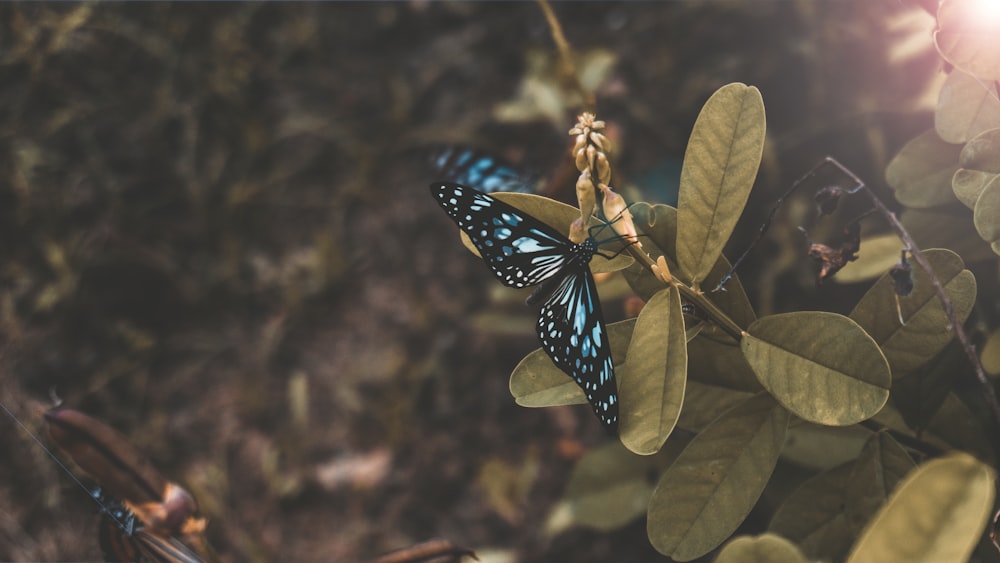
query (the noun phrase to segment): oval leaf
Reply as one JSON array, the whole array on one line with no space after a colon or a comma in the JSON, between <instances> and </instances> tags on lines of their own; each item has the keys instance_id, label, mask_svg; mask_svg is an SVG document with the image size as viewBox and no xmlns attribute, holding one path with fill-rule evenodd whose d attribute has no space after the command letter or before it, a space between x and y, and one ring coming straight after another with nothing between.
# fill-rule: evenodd
<instances>
[{"instance_id":1,"label":"oval leaf","mask_svg":"<svg viewBox=\"0 0 1000 563\"><path fill-rule=\"evenodd\" d=\"M807 480L788 496L772 517L768 530L787 538L796 543L805 555L815 560L841 561L850 548L852 537L844 511L844 495L854 462L848 462L821 473Z\"/></svg>"},{"instance_id":2,"label":"oval leaf","mask_svg":"<svg viewBox=\"0 0 1000 563\"><path fill-rule=\"evenodd\" d=\"M573 379L554 364L544 350L540 348L528 354L514 369L511 375L509 384L511 393L519 405L527 407L541 407L576 404L586 404L587 400L583 391ZM621 361L625 359L636 321L632 319L607 325L608 335L613 357Z\"/></svg>"},{"instance_id":3,"label":"oval leaf","mask_svg":"<svg viewBox=\"0 0 1000 563\"><path fill-rule=\"evenodd\" d=\"M970 218L970 212L961 206L947 206L931 209L904 209L900 216L900 220L920 248L946 248L958 253L968 264L986 260L994 260L995 256L989 245L979 237Z\"/></svg>"},{"instance_id":4,"label":"oval leaf","mask_svg":"<svg viewBox=\"0 0 1000 563\"><path fill-rule=\"evenodd\" d=\"M894 378L901 378L919 368L940 352L954 337L943 308L929 279L920 267L908 258L914 274L913 292L907 297L898 298L900 311L906 324L901 326L896 307L897 299L888 273L875 283L857 304L850 315L879 345L889 363ZM932 249L923 252L953 304L955 313L962 323L969 315L976 298L976 284L974 276L964 268L961 258L953 252L942 249Z\"/></svg>"},{"instance_id":5,"label":"oval leaf","mask_svg":"<svg viewBox=\"0 0 1000 563\"><path fill-rule=\"evenodd\" d=\"M903 448L886 432L879 432L872 435L865 445L860 455L853 465L850 477L847 483L845 497L847 521L852 531L857 535L887 499L896 486L916 465Z\"/></svg>"},{"instance_id":6,"label":"oval leaf","mask_svg":"<svg viewBox=\"0 0 1000 563\"><path fill-rule=\"evenodd\" d=\"M989 129L972 138L961 150L959 161L959 165L964 168L993 173L1000 173L1000 158L998 154L1000 150L1000 129Z\"/></svg>"},{"instance_id":7,"label":"oval leaf","mask_svg":"<svg viewBox=\"0 0 1000 563\"><path fill-rule=\"evenodd\" d=\"M790 426L785 446L782 452L782 459L803 467L821 470L827 470L857 458L872 433L859 426L830 426L815 424L798 420Z\"/></svg>"},{"instance_id":8,"label":"oval leaf","mask_svg":"<svg viewBox=\"0 0 1000 563\"><path fill-rule=\"evenodd\" d=\"M757 393L763 389L754 372L745 358L738 344L721 342L706 335L699 335L688 343L688 370L690 379L706 384L736 390Z\"/></svg>"},{"instance_id":9,"label":"oval leaf","mask_svg":"<svg viewBox=\"0 0 1000 563\"><path fill-rule=\"evenodd\" d=\"M559 509L569 510L569 523L604 531L608 531L620 528L644 513L653 488L648 478L654 459L635 455L624 448L620 442L616 441L590 451L577 462L569 478L563 500L564 506Z\"/></svg>"},{"instance_id":10,"label":"oval leaf","mask_svg":"<svg viewBox=\"0 0 1000 563\"><path fill-rule=\"evenodd\" d=\"M938 50L948 62L976 77L991 81L1000 79L1000 49L996 49L996 38L1000 36L1000 18L990 16L982 10L991 8L990 3L979 0L941 0L938 10L938 29L934 35Z\"/></svg>"},{"instance_id":11,"label":"oval leaf","mask_svg":"<svg viewBox=\"0 0 1000 563\"><path fill-rule=\"evenodd\" d=\"M547 224L565 237L572 222L580 217L580 210L576 208L548 198L531 194L506 192L488 194L493 198L502 201ZM634 261L626 253L609 260L595 253L590 263L592 273L605 273L617 271L627 267ZM464 232L459 232L463 245L478 257L478 251ZM594 226L602 225L602 221L592 217L589 225ZM611 249L612 254L621 248L621 243Z\"/></svg>"},{"instance_id":12,"label":"oval leaf","mask_svg":"<svg viewBox=\"0 0 1000 563\"><path fill-rule=\"evenodd\" d=\"M981 356L980 358L984 368L989 375L994 376L1000 375L1000 329L995 329L987 338L981 350Z\"/></svg>"},{"instance_id":13,"label":"oval leaf","mask_svg":"<svg viewBox=\"0 0 1000 563\"><path fill-rule=\"evenodd\" d=\"M955 383L954 378L955 366L962 365L967 361L964 350L957 340L952 340L942 351L923 366L904 378L895 378L890 392L892 404L896 407L907 425L919 434L925 430L942 405Z\"/></svg>"},{"instance_id":14,"label":"oval leaf","mask_svg":"<svg viewBox=\"0 0 1000 563\"><path fill-rule=\"evenodd\" d=\"M900 483L887 502L876 515L854 547L848 561L854 563L897 561L917 562L966 561L978 541L989 518L995 493L994 486L995 472L989 467L967 454L958 452L924 463Z\"/></svg>"},{"instance_id":15,"label":"oval leaf","mask_svg":"<svg viewBox=\"0 0 1000 563\"><path fill-rule=\"evenodd\" d=\"M884 356L870 336L851 319L837 314L822 312L797 312L765 317L753 323L741 343L744 355L764 387L784 406L803 419L822 424L839 426L857 423L874 415L887 402L891 380L889 367Z\"/></svg>"},{"instance_id":16,"label":"oval leaf","mask_svg":"<svg viewBox=\"0 0 1000 563\"><path fill-rule=\"evenodd\" d=\"M958 69L954 69L948 76L941 89L935 113L935 130L944 141L952 143L964 143L986 130L1000 126L1000 104L988 88L988 84Z\"/></svg>"},{"instance_id":17,"label":"oval leaf","mask_svg":"<svg viewBox=\"0 0 1000 563\"><path fill-rule=\"evenodd\" d=\"M626 362L617 372L620 399L621 441L632 452L643 455L656 453L673 430L680 413L683 401L687 367L687 343L679 293L675 286L656 294L640 312L628 350Z\"/></svg>"},{"instance_id":18,"label":"oval leaf","mask_svg":"<svg viewBox=\"0 0 1000 563\"><path fill-rule=\"evenodd\" d=\"M988 184L1000 177L1000 174L963 168L959 168L955 173L952 179L952 189L958 200L970 209L973 209L977 200Z\"/></svg>"},{"instance_id":19,"label":"oval leaf","mask_svg":"<svg viewBox=\"0 0 1000 563\"><path fill-rule=\"evenodd\" d=\"M969 408L953 393L948 393L926 425L919 434L907 425L905 419L892 402L888 403L872 420L889 429L911 437L915 437L943 451L958 450L970 452L979 458L992 463L994 454L993 442L987 437L981 424Z\"/></svg>"},{"instance_id":20,"label":"oval leaf","mask_svg":"<svg viewBox=\"0 0 1000 563\"><path fill-rule=\"evenodd\" d=\"M650 500L647 521L647 532L654 549L679 561L689 561L707 553L725 541L746 517L758 499L776 464L785 436L789 414L765 394L759 394L743 402L718 418L693 440L661 477Z\"/></svg>"},{"instance_id":21,"label":"oval leaf","mask_svg":"<svg viewBox=\"0 0 1000 563\"><path fill-rule=\"evenodd\" d=\"M886 181L895 192L896 200L909 207L920 208L933 207L953 202L955 198L950 188L953 175L957 169L961 146L944 142L933 129L925 132L908 142L890 162L886 170Z\"/></svg>"},{"instance_id":22,"label":"oval leaf","mask_svg":"<svg viewBox=\"0 0 1000 563\"><path fill-rule=\"evenodd\" d=\"M994 243L1000 240L1000 182L992 181L984 190L976 202L974 209L974 223L978 233L987 242Z\"/></svg>"},{"instance_id":23,"label":"oval leaf","mask_svg":"<svg viewBox=\"0 0 1000 563\"><path fill-rule=\"evenodd\" d=\"M765 136L765 122L763 102L758 89L735 82L720 88L706 103L699 114L686 149L680 181L677 226L677 255L681 277L696 287L711 271L742 212L754 182L761 158Z\"/></svg>"},{"instance_id":24,"label":"oval leaf","mask_svg":"<svg viewBox=\"0 0 1000 563\"><path fill-rule=\"evenodd\" d=\"M894 232L865 237L861 242L857 260L850 263L831 280L835 283L855 283L875 279L887 272L900 258L900 254L903 244Z\"/></svg>"},{"instance_id":25,"label":"oval leaf","mask_svg":"<svg viewBox=\"0 0 1000 563\"><path fill-rule=\"evenodd\" d=\"M680 416L677 422L678 427L693 433L700 432L717 417L750 397L751 393L709 385L690 380L686 384L684 401Z\"/></svg>"},{"instance_id":26,"label":"oval leaf","mask_svg":"<svg viewBox=\"0 0 1000 563\"><path fill-rule=\"evenodd\" d=\"M741 536L734 539L723 548L715 560L715 563L806 563L806 558L793 543L779 536L771 534L764 534L756 537L746 536Z\"/></svg>"}]
</instances>

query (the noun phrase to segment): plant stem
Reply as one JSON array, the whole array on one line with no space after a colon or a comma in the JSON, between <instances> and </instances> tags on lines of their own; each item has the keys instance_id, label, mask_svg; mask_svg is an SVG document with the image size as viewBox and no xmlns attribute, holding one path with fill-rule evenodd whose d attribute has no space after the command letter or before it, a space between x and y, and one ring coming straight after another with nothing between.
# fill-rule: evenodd
<instances>
[{"instance_id":1,"label":"plant stem","mask_svg":"<svg viewBox=\"0 0 1000 563\"><path fill-rule=\"evenodd\" d=\"M595 94L586 90L581 83L573 60L571 48L563 33L561 26L548 0L538 0L539 5L549 25L553 39L560 54L563 76L566 80L570 81L581 97L585 111L594 111L596 104Z\"/></svg>"},{"instance_id":2,"label":"plant stem","mask_svg":"<svg viewBox=\"0 0 1000 563\"><path fill-rule=\"evenodd\" d=\"M888 209L868 186L851 171L845 167L834 158L827 156L820 164L813 168L812 173L825 164L832 164L853 180L858 187L854 190L864 189L875 207L886 219L915 261L928 276L931 283L949 321L950 328L960 342L965 353L973 367L984 397L991 412L995 426L1000 429L1000 406L993 386L987 376L974 346L965 332L963 324L956 314L952 303L943 286L920 249L898 219L895 213Z\"/></svg>"}]
</instances>

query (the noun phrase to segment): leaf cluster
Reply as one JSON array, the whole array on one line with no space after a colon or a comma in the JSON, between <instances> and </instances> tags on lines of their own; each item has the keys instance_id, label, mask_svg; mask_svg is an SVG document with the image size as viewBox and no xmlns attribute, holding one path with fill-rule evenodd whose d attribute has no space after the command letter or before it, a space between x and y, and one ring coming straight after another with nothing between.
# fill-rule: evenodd
<instances>
[{"instance_id":1,"label":"leaf cluster","mask_svg":"<svg viewBox=\"0 0 1000 563\"><path fill-rule=\"evenodd\" d=\"M886 178L898 201L908 208L903 214L903 223L917 231L913 235L919 239L942 241L942 234L953 239L978 237L987 242L995 255L1000 253L1000 112L1000 92L997 87L1000 76L1000 58L996 54L995 38L1000 34L1000 18L987 18L982 12L984 3L971 0L942 0L937 13L938 27L934 37L939 52L948 65L949 73L941 89L935 110L933 127L910 141L890 163L886 171ZM940 229L940 222L933 219L955 214L958 202L972 211L972 220L950 221L948 229ZM966 260L979 260L990 256L979 246L966 244L976 252L962 252Z\"/></svg>"},{"instance_id":2,"label":"leaf cluster","mask_svg":"<svg viewBox=\"0 0 1000 563\"><path fill-rule=\"evenodd\" d=\"M800 311L758 318L738 278L729 281L724 292L706 293L701 288L715 286L731 267L722 251L746 203L760 163L765 137L764 105L758 89L738 83L724 86L707 101L694 127L683 164L678 208L648 202L631 205L642 248L630 247L635 261L617 264L595 261L594 271L620 270L634 292L646 302L638 317L607 326L619 385L620 443L595 450L580 460L557 512L559 521L612 530L645 513L650 541L659 552L683 562L715 550L734 534L769 489L781 488L775 473L781 459L823 470L787 498L774 513L770 529L798 545L769 537L731 545L726 550L794 552L803 557L841 558L853 548L852 560L893 560L914 549L921 553L968 555L978 541L992 506L994 470L974 457L960 452L916 467L913 461L946 449L966 449L990 462L993 454L964 404L952 393L943 352L953 339L943 308L922 271L917 269L913 292L897 304L889 274L882 275L847 316L827 312ZM527 355L511 374L510 389L518 404L535 407L586 403L582 390L539 349ZM961 320L968 317L976 298L976 281L956 253L939 248L925 253ZM545 198L500 194L503 200L555 225L572 212ZM899 540L903 530L920 529L922 546ZM927 508L942 503L955 510L930 516ZM810 453L795 445L807 437L816 447ZM831 464L830 450L845 454Z\"/></svg>"}]
</instances>

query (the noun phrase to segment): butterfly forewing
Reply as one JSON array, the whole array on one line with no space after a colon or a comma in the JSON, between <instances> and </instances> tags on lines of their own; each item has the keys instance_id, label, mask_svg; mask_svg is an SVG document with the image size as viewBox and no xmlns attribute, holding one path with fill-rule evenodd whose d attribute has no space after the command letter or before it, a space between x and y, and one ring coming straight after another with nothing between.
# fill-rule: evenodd
<instances>
[{"instance_id":1,"label":"butterfly forewing","mask_svg":"<svg viewBox=\"0 0 1000 563\"><path fill-rule=\"evenodd\" d=\"M598 246L592 239L576 245L551 227L509 205L469 187L447 183L431 184L432 194L449 215L470 238L490 268L503 284L519 288L546 282L554 287L541 309L537 329L544 350L558 367L573 378L584 391L595 412L606 428L613 431L617 428L617 391L610 349L595 284L589 269L589 263Z\"/></svg>"},{"instance_id":2,"label":"butterfly forewing","mask_svg":"<svg viewBox=\"0 0 1000 563\"><path fill-rule=\"evenodd\" d=\"M575 245L546 224L505 203L471 188L455 184L434 184L432 190L436 199L448 214L469 237L498 279L507 286L521 288L536 284L556 274L562 267Z\"/></svg>"},{"instance_id":3,"label":"butterfly forewing","mask_svg":"<svg viewBox=\"0 0 1000 563\"><path fill-rule=\"evenodd\" d=\"M617 389L609 343L597 294L596 285L585 262L581 265L573 264L575 272L566 276L541 308L536 329L544 350L557 366L572 377L583 390L595 413L604 425L612 430L616 429L618 418Z\"/></svg>"}]
</instances>

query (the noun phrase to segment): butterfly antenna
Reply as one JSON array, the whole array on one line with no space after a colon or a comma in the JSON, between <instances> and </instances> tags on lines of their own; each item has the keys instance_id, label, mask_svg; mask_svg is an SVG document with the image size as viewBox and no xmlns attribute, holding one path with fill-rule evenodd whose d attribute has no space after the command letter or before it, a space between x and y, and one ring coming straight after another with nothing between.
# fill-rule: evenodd
<instances>
[{"instance_id":1,"label":"butterfly antenna","mask_svg":"<svg viewBox=\"0 0 1000 563\"><path fill-rule=\"evenodd\" d=\"M20 428L67 474L80 488L88 493L88 497L92 498L96 504L100 507L101 511L111 517L122 529L126 529L126 525L117 518L113 513L101 500L98 495L95 495L33 432L2 402L0 402L0 407L14 422Z\"/></svg>"}]
</instances>

